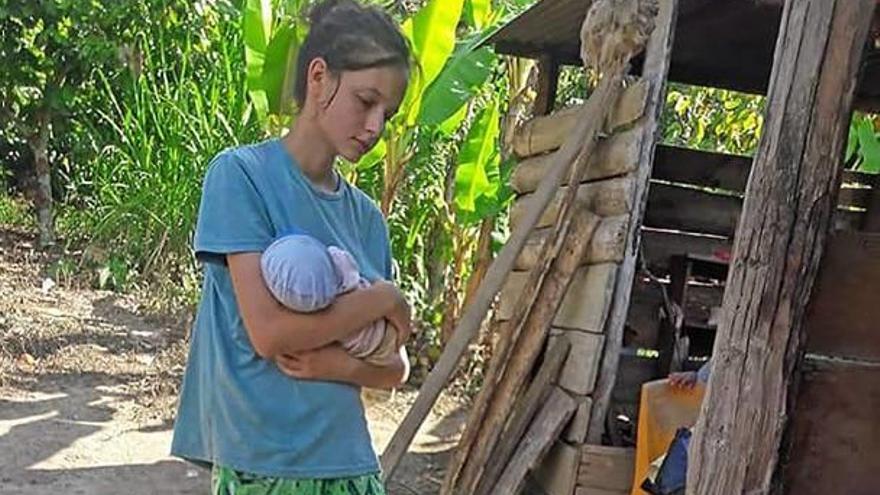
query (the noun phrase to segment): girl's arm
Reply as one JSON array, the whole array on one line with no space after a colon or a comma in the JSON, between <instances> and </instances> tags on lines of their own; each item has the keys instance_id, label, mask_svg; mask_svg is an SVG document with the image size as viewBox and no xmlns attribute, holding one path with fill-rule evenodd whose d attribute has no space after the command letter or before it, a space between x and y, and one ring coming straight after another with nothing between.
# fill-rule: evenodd
<instances>
[{"instance_id":1,"label":"girl's arm","mask_svg":"<svg viewBox=\"0 0 880 495\"><path fill-rule=\"evenodd\" d=\"M263 279L260 264L260 253L252 252L226 255L236 298L245 327L256 353L265 359L275 359L284 354L292 354L325 346L349 335L377 319L399 313L405 308L408 314L408 306L400 291L392 284L380 281L367 288L350 292L341 296L328 308L315 313L304 314L289 310L283 306L271 295ZM377 372L370 370L362 370L372 376Z\"/></svg>"},{"instance_id":2,"label":"girl's arm","mask_svg":"<svg viewBox=\"0 0 880 495\"><path fill-rule=\"evenodd\" d=\"M409 363L404 347L400 348L397 358L387 366L377 366L353 357L338 344L332 344L321 348L289 355L281 355L276 361L280 369L285 373L291 376L302 379L336 381L349 383L364 387L386 389L398 386L407 380L409 372Z\"/></svg>"}]
</instances>

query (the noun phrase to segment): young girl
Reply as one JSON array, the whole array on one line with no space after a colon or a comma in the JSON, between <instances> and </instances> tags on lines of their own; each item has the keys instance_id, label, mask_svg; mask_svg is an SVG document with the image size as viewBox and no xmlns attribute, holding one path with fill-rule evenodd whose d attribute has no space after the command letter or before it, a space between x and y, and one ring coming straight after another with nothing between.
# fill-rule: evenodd
<instances>
[{"instance_id":1,"label":"young girl","mask_svg":"<svg viewBox=\"0 0 880 495\"><path fill-rule=\"evenodd\" d=\"M375 7L364 7L351 0L329 0L316 6L311 15L311 29L299 52L294 90L301 113L285 138L223 151L213 161L205 178L194 243L196 255L203 265L204 281L175 423L172 454L212 466L213 494L383 494L376 455L373 450L360 397L360 387L392 387L404 381L409 367L401 346L398 359L383 367L354 358L336 343L377 319L384 318L404 337L410 334L410 310L400 291L390 283L391 259L386 223L368 196L342 179L333 167L337 155L355 162L376 144L388 119L398 110L407 85L411 60L407 43L391 19ZM340 296L329 308L315 313L296 313L280 305L267 290L260 269L260 255L278 235L296 226L325 244L338 246L353 255L370 286Z\"/></svg>"}]
</instances>

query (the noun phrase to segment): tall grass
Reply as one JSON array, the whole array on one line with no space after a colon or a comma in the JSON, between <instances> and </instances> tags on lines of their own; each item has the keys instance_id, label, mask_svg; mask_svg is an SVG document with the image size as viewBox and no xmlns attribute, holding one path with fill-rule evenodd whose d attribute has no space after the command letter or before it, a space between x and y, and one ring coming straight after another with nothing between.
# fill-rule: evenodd
<instances>
[{"instance_id":1,"label":"tall grass","mask_svg":"<svg viewBox=\"0 0 880 495\"><path fill-rule=\"evenodd\" d=\"M123 281L138 279L149 283L166 282L179 286L193 282L194 269L190 247L200 194L201 181L210 159L224 148L261 139L262 133L246 97L244 61L236 11L226 11L202 16L205 22L182 39L167 39L160 26L142 34L143 73L126 75L121 83L104 74L97 74L105 103L95 110L95 121L90 128L94 159L85 166L80 165L72 171L68 204L78 205L62 211L62 223L72 236L100 246L105 253L103 261L114 267Z\"/></svg>"}]
</instances>

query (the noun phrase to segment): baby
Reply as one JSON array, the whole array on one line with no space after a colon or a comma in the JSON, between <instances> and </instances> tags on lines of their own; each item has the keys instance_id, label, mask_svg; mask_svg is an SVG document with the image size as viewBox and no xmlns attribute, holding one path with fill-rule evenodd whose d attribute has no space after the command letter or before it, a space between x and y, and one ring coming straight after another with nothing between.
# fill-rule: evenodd
<instances>
[{"instance_id":1,"label":"baby","mask_svg":"<svg viewBox=\"0 0 880 495\"><path fill-rule=\"evenodd\" d=\"M286 307L296 312L309 313L326 308L341 294L371 285L360 276L358 265L350 253L334 246L326 247L318 240L308 235L296 233L278 238L263 253L261 259L262 274L266 284L273 296ZM355 357L383 367L392 362L397 354L397 331L383 318L374 322L340 342L344 348Z\"/></svg>"}]
</instances>

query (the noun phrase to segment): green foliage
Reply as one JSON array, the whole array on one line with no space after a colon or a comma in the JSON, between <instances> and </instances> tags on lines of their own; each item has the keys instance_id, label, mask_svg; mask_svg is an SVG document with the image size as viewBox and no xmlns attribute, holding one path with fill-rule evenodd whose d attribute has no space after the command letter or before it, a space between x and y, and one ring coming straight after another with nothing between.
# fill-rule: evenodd
<instances>
[{"instance_id":1,"label":"green foliage","mask_svg":"<svg viewBox=\"0 0 880 495\"><path fill-rule=\"evenodd\" d=\"M0 7L0 21L4 27L0 31L0 51L5 57L4 63L0 64L0 126L7 132L18 132L26 134L33 129L35 114L39 112L53 114L66 113L71 109L83 84L89 82L92 69L112 64L117 58L117 45L110 40L110 34L123 39L131 36L122 21L127 16L127 7L121 4L96 2L11 0Z\"/></svg>"},{"instance_id":2,"label":"green foliage","mask_svg":"<svg viewBox=\"0 0 880 495\"><path fill-rule=\"evenodd\" d=\"M23 199L19 197L9 195L4 191L0 190L0 225L29 229L35 228L34 218L27 207Z\"/></svg>"},{"instance_id":3,"label":"green foliage","mask_svg":"<svg viewBox=\"0 0 880 495\"><path fill-rule=\"evenodd\" d=\"M295 105L293 95L293 86L297 53L307 33L307 24L299 14L306 3L302 0L292 0L280 6L270 0L246 0L241 27L245 48L248 91L251 100L263 125L275 134L289 123L290 118L295 112Z\"/></svg>"},{"instance_id":4,"label":"green foliage","mask_svg":"<svg viewBox=\"0 0 880 495\"><path fill-rule=\"evenodd\" d=\"M162 281L181 287L196 275L189 245L197 212L202 178L210 159L225 147L258 140L263 136L246 97L246 85L237 12L233 9L220 9L198 12L190 8L160 22L143 26L138 38L148 41L143 44L143 72L114 78L99 72L94 75L100 83L95 99L100 102L91 118L84 119L88 129L80 162L63 171L68 178L66 207L61 214L62 224L72 239L100 244L115 254L98 282L108 287L123 288L138 274L143 281ZM188 28L173 39L175 20L188 19Z\"/></svg>"},{"instance_id":5,"label":"green foliage","mask_svg":"<svg viewBox=\"0 0 880 495\"><path fill-rule=\"evenodd\" d=\"M753 155L757 147L763 120L762 115L764 98L726 90L699 87L670 83L668 87L666 105L662 115L663 141L668 144L741 155Z\"/></svg>"},{"instance_id":6,"label":"green foliage","mask_svg":"<svg viewBox=\"0 0 880 495\"><path fill-rule=\"evenodd\" d=\"M464 2L463 0L430 0L413 16L404 21L401 29L410 41L417 64L417 69L411 78L410 84L404 102L396 120L398 125L411 126L416 123L425 89L437 78L453 51L456 43L456 31L459 24Z\"/></svg>"},{"instance_id":7,"label":"green foliage","mask_svg":"<svg viewBox=\"0 0 880 495\"><path fill-rule=\"evenodd\" d=\"M459 152L456 170L454 200L456 208L456 217L462 225L473 225L485 218L497 215L507 203L512 194L507 181L508 177L503 177L501 170L501 158L498 145L500 114L500 107L497 100L492 100L479 114L470 128L465 141ZM512 168L512 162L506 162L507 168Z\"/></svg>"},{"instance_id":8,"label":"green foliage","mask_svg":"<svg viewBox=\"0 0 880 495\"><path fill-rule=\"evenodd\" d=\"M488 26L492 21L493 13L491 0L466 0L464 5L465 13L465 17L469 26L476 28L477 30L481 30Z\"/></svg>"},{"instance_id":9,"label":"green foliage","mask_svg":"<svg viewBox=\"0 0 880 495\"><path fill-rule=\"evenodd\" d=\"M476 33L458 44L440 74L426 90L423 98L418 121L420 125L434 126L439 125L456 116L463 117L465 103L471 99L484 85L497 64L497 58L489 48L478 48L486 37L481 33Z\"/></svg>"},{"instance_id":10,"label":"green foliage","mask_svg":"<svg viewBox=\"0 0 880 495\"><path fill-rule=\"evenodd\" d=\"M847 162L853 161L855 170L871 173L880 173L880 127L880 117L855 114L851 125L846 155Z\"/></svg>"}]
</instances>

